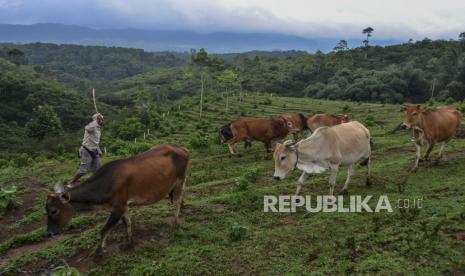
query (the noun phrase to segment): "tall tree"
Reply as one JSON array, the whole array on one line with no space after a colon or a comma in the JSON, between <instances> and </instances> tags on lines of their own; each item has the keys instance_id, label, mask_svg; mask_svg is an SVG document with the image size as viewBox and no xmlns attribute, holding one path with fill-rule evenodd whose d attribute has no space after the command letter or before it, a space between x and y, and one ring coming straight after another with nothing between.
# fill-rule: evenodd
<instances>
[{"instance_id":1,"label":"tall tree","mask_svg":"<svg viewBox=\"0 0 465 276\"><path fill-rule=\"evenodd\" d=\"M201 48L197 54L191 56L192 61L195 66L200 70L200 79L201 83L200 100L199 117L201 118L202 117L203 105L203 98L205 86L206 76L208 68L211 62L210 58L209 58L208 54L204 48Z\"/></svg>"},{"instance_id":2,"label":"tall tree","mask_svg":"<svg viewBox=\"0 0 465 276\"><path fill-rule=\"evenodd\" d=\"M461 46L464 51L465 49L465 32L463 32L459 34L459 41L461 42Z\"/></svg>"},{"instance_id":3,"label":"tall tree","mask_svg":"<svg viewBox=\"0 0 465 276\"><path fill-rule=\"evenodd\" d=\"M371 35L374 30L372 27L368 27L364 29L363 28L362 33L366 35L366 39L363 42L366 47L370 46L369 45L369 38L373 35Z\"/></svg>"},{"instance_id":4,"label":"tall tree","mask_svg":"<svg viewBox=\"0 0 465 276\"><path fill-rule=\"evenodd\" d=\"M236 73L235 74L232 70L226 69L228 70L224 70L222 74L217 77L218 81L224 85L226 90L226 112L228 112L229 106L229 93L231 88L238 83L238 77Z\"/></svg>"},{"instance_id":5,"label":"tall tree","mask_svg":"<svg viewBox=\"0 0 465 276\"><path fill-rule=\"evenodd\" d=\"M337 52L340 51L344 51L348 49L348 44L346 40L341 40L335 45L336 46L332 49Z\"/></svg>"}]
</instances>

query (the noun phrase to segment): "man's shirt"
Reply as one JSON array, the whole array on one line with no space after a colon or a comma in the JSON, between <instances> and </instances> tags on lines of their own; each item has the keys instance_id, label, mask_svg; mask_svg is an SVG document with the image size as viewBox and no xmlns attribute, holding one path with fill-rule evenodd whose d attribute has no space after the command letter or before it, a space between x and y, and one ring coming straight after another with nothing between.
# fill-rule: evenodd
<instances>
[{"instance_id":1,"label":"man's shirt","mask_svg":"<svg viewBox=\"0 0 465 276\"><path fill-rule=\"evenodd\" d=\"M89 149L90 150L99 150L99 144L101 135L101 131L100 126L97 122L98 121L93 121L85 127L85 131L83 140L82 145Z\"/></svg>"}]
</instances>

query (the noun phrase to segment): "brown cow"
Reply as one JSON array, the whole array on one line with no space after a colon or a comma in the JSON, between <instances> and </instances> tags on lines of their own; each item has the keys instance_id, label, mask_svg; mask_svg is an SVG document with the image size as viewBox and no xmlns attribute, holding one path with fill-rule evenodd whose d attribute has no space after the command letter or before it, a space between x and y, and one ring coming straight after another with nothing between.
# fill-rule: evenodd
<instances>
[{"instance_id":1,"label":"brown cow","mask_svg":"<svg viewBox=\"0 0 465 276\"><path fill-rule=\"evenodd\" d=\"M237 154L238 152L235 146L236 143L240 141L247 141L254 140L263 142L267 153L271 152L271 142L285 138L289 132L287 121L282 117L279 116L268 119L249 117L242 117L235 120L228 124L221 127L219 131L220 141L221 145L227 141L231 154Z\"/></svg>"},{"instance_id":2,"label":"brown cow","mask_svg":"<svg viewBox=\"0 0 465 276\"><path fill-rule=\"evenodd\" d=\"M314 131L319 127L326 126L332 126L337 125L343 123L349 122L350 118L348 114L345 114L341 116L339 116L324 112L321 112L316 114L309 118L308 117L307 124L308 128L313 132Z\"/></svg>"},{"instance_id":3,"label":"brown cow","mask_svg":"<svg viewBox=\"0 0 465 276\"><path fill-rule=\"evenodd\" d=\"M416 157L414 165L411 170L413 172L417 171L421 152L421 146L426 146L427 149L424 157L427 161L431 151L436 143L441 143L441 147L436 162L440 161L443 155L443 150L446 145L454 135L460 126L462 114L456 108L450 107L441 107L433 110L423 107L420 104L415 106L404 106L405 110L404 111L405 117L401 127L404 129L408 129L412 128L412 141L414 142L416 149Z\"/></svg>"},{"instance_id":4,"label":"brown cow","mask_svg":"<svg viewBox=\"0 0 465 276\"><path fill-rule=\"evenodd\" d=\"M50 236L59 234L63 228L71 219L74 213L82 208L97 205L111 207L111 214L101 232L101 236L96 251L96 257L100 256L105 245L105 241L110 231L121 219L126 227L127 235L127 242L124 246L130 246L132 241L131 222L128 213L128 205L145 205L155 203L168 195L172 201L176 202L175 224L179 224L179 214L182 202L183 193L189 159L189 151L180 145L170 144L165 144L153 148L136 156L110 162L101 167L93 176L81 184L71 188L65 191L62 183L55 185L55 192L48 195L46 206L47 216L47 231Z\"/></svg>"},{"instance_id":5,"label":"brown cow","mask_svg":"<svg viewBox=\"0 0 465 276\"><path fill-rule=\"evenodd\" d=\"M293 135L294 140L298 140L298 135L303 131L308 129L306 117L301 113L298 113L294 114L288 114L278 116L281 117L285 119L287 123L289 130Z\"/></svg>"}]
</instances>

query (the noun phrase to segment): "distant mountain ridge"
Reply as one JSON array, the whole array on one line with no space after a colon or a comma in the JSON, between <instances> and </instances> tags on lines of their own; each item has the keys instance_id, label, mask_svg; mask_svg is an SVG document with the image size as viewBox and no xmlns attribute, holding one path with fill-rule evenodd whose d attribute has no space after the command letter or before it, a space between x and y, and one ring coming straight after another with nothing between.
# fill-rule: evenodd
<instances>
[{"instance_id":1,"label":"distant mountain ridge","mask_svg":"<svg viewBox=\"0 0 465 276\"><path fill-rule=\"evenodd\" d=\"M119 29L94 29L87 27L47 23L39 23L41 24L24 25L0 24L0 42L22 43L43 42L66 44L112 46L135 48L141 48L147 51L175 51L182 52L194 49L204 48L213 53L224 53L243 52L257 50L261 51L284 50L300 50L313 52L317 50L330 51L340 38L314 38L310 39L292 35L265 33L247 33L229 32L199 33L191 31L161 30ZM373 40L374 45L391 45L401 42L397 40ZM361 40L349 40L349 47L355 47L360 46Z\"/></svg>"}]
</instances>

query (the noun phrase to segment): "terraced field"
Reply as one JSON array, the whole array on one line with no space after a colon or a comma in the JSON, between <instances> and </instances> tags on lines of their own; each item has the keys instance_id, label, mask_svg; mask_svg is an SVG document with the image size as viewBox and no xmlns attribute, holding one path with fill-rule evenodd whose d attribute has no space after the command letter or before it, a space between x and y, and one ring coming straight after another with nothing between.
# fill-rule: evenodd
<instances>
[{"instance_id":1,"label":"terraced field","mask_svg":"<svg viewBox=\"0 0 465 276\"><path fill-rule=\"evenodd\" d=\"M66 156L58 160L37 160L28 168L9 168L0 170L0 185L16 184L21 190L23 205L0 217L0 274L87 273L94 275L111 274L147 274L162 275L185 274L301 274L330 275L350 273L392 275L464 275L465 268L465 141L457 139L452 141L446 149L446 161L439 164L423 163L416 174L407 173L415 155L409 132L388 133L398 125L402 118L399 106L274 97L263 93L255 94L228 96L228 110L225 96L207 95L203 119L198 118L198 98L186 98L174 103L165 117L164 125L171 127L173 133L166 137L150 137L145 142L156 144L163 142L178 142L188 146L192 133L203 130L211 141L209 147L202 149L193 149L185 206L181 213L182 226L173 227L174 206L166 200L155 205L131 209L135 247L127 251L119 250L119 244L125 237L123 226L119 225L109 237L107 250L102 260L94 262L93 253L100 229L108 214L105 210L94 211L75 217L65 234L54 238L46 238L44 207L46 192L58 180L71 178L79 161L73 156ZM354 119L365 123L372 133L374 145L373 170L373 185L365 186L365 168L357 168L349 190L351 195L388 196L394 209L393 213L309 213L303 210L293 213L263 213L263 195L287 195L293 193L299 173L295 172L283 181L272 181L274 162L264 157L263 146L255 141L252 148L245 150L239 147L243 156L229 156L227 147L217 145L214 140L216 129L233 118L245 115L264 117L291 112L302 112L308 115L316 111L349 112ZM302 194L320 195L328 193L328 172L307 179ZM398 199L420 199L424 201L423 208L397 208ZM337 188L341 187L346 175L344 168L338 175ZM121 157L106 156L105 161Z\"/></svg>"}]
</instances>

